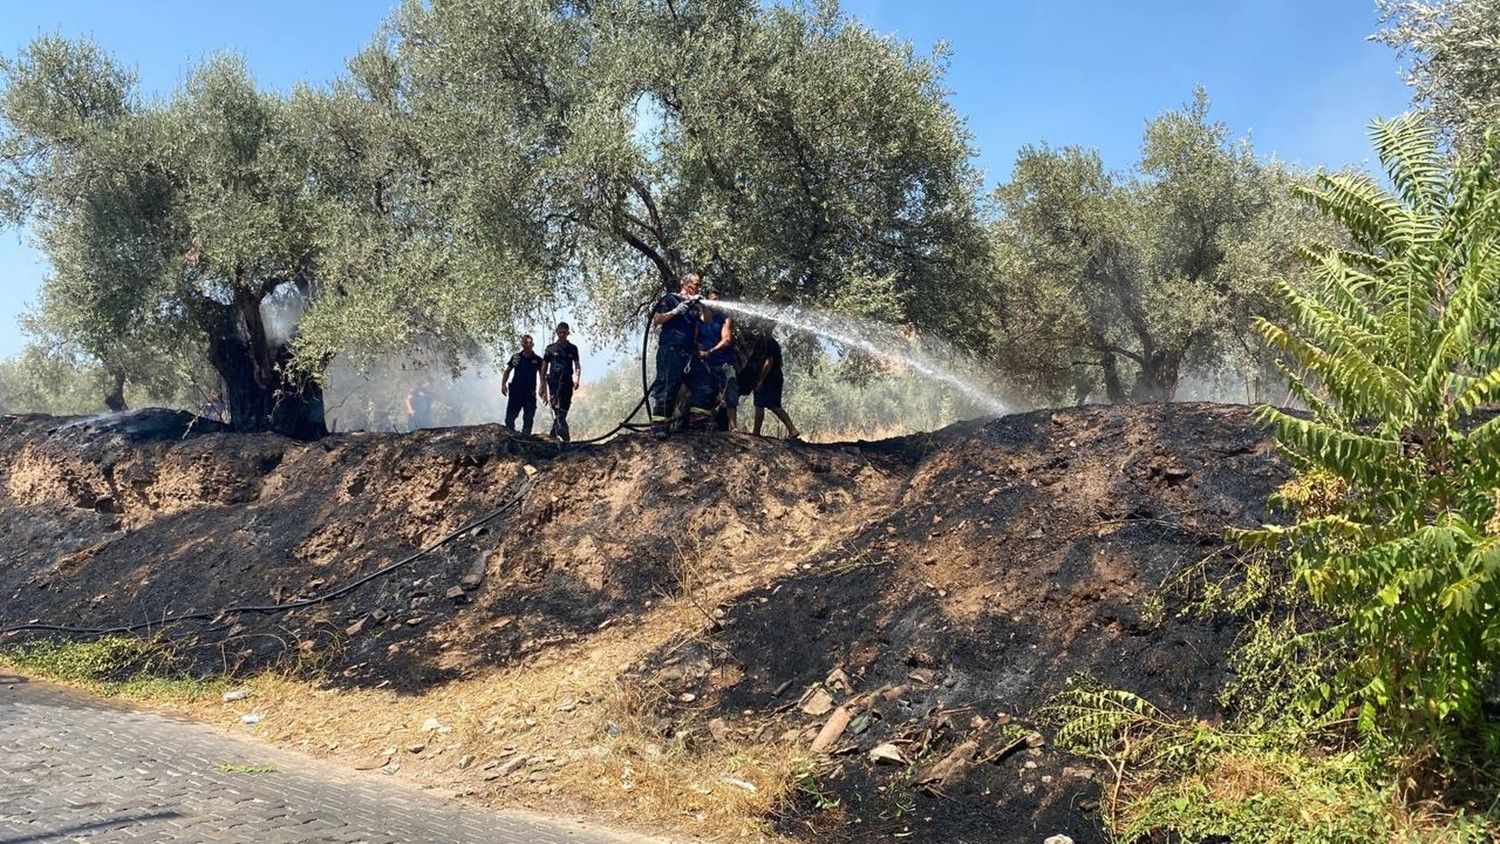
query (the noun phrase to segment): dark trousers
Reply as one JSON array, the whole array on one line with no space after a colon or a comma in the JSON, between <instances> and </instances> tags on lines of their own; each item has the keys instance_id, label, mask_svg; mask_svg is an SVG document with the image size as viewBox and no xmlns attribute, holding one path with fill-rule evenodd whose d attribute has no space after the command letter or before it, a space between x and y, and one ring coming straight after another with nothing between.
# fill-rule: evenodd
<instances>
[{"instance_id":1,"label":"dark trousers","mask_svg":"<svg viewBox=\"0 0 1500 844\"><path fill-rule=\"evenodd\" d=\"M519 414L522 419L522 433L528 435L532 433L537 401L535 393L525 389L512 389L509 395L505 415L505 427L515 430L515 420Z\"/></svg>"},{"instance_id":2,"label":"dark trousers","mask_svg":"<svg viewBox=\"0 0 1500 844\"><path fill-rule=\"evenodd\" d=\"M714 379L708 369L691 349L663 344L658 347L656 358L657 378L651 390L651 421L654 426L667 426L673 415L679 391L685 386L688 390L689 410L694 421L704 422L710 419L717 401Z\"/></svg>"},{"instance_id":3,"label":"dark trousers","mask_svg":"<svg viewBox=\"0 0 1500 844\"><path fill-rule=\"evenodd\" d=\"M559 380L549 379L549 391L554 418L551 435L564 442L570 441L570 433L567 421L567 415L570 408L573 391L573 384L571 378Z\"/></svg>"}]
</instances>

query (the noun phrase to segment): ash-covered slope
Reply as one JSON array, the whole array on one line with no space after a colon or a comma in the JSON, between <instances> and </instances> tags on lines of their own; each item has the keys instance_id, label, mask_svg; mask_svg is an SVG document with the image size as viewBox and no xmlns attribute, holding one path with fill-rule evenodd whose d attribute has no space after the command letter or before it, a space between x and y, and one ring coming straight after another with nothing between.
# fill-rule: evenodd
<instances>
[{"instance_id":1,"label":"ash-covered slope","mask_svg":"<svg viewBox=\"0 0 1500 844\"><path fill-rule=\"evenodd\" d=\"M1207 404L1039 411L878 443L804 445L734 436L687 436L663 444L632 436L569 452L492 426L392 435L340 435L309 446L273 437L200 432L174 439L171 418L140 431L40 417L0 417L0 628L35 619L82 627L161 622L195 612L208 617L164 629L203 669L248 671L292 652L321 652L338 683L417 691L494 666L547 661L559 645L577 646L603 627L631 623L668 595L704 601L700 631L649 652L621 678L670 691L660 721L665 733L714 720L739 735L792 738L828 720L819 698L854 715L820 776L843 810L788 806L786 831L877 841L913 828L925 840L1008 840L998 829L1065 831L1081 842L1099 834L1085 807L1095 786L1078 763L1035 747L995 759L1038 704L1083 672L1144 694L1161 706L1209 717L1237 625L1175 618L1147 624L1141 612L1167 578L1222 548L1224 528L1257 524L1283 470L1248 408ZM524 491L518 506L423 558L327 601L287 611L218 614L223 606L275 604L329 594L500 507ZM921 782L928 765L956 753L969 761L937 784ZM867 751L891 743L911 765L876 765Z\"/></svg>"}]
</instances>

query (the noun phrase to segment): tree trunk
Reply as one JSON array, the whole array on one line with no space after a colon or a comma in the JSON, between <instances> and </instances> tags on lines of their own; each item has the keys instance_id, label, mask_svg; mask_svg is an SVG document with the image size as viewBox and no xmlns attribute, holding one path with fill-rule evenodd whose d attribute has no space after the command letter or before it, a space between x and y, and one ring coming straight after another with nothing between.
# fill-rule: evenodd
<instances>
[{"instance_id":1,"label":"tree trunk","mask_svg":"<svg viewBox=\"0 0 1500 844\"><path fill-rule=\"evenodd\" d=\"M232 430L246 432L273 432L301 440L313 440L326 435L321 389L313 379L297 372L290 364L290 354L284 347L272 350L260 317L260 299L250 293L239 293L233 305L223 306L214 334L209 341L209 361L223 382L225 404Z\"/></svg>"},{"instance_id":2,"label":"tree trunk","mask_svg":"<svg viewBox=\"0 0 1500 844\"><path fill-rule=\"evenodd\" d=\"M108 411L116 413L126 411L128 407L123 392L126 379L123 373L110 372L113 382L111 389L104 397L104 403Z\"/></svg>"},{"instance_id":3,"label":"tree trunk","mask_svg":"<svg viewBox=\"0 0 1500 844\"><path fill-rule=\"evenodd\" d=\"M1132 400L1138 402L1169 402L1174 400L1180 378L1179 369L1185 351L1168 351L1157 349L1146 356L1131 395Z\"/></svg>"},{"instance_id":4,"label":"tree trunk","mask_svg":"<svg viewBox=\"0 0 1500 844\"><path fill-rule=\"evenodd\" d=\"M1128 401L1129 397L1124 388L1120 378L1116 356L1111 352L1105 352L1101 358L1100 364L1103 370L1103 378L1108 401L1113 404L1122 404Z\"/></svg>"}]
</instances>

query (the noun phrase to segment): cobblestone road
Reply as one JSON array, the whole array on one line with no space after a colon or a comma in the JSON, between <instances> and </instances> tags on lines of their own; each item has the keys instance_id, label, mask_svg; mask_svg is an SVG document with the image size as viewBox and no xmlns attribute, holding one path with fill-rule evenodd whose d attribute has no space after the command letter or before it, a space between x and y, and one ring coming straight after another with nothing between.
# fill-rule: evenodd
<instances>
[{"instance_id":1,"label":"cobblestone road","mask_svg":"<svg viewBox=\"0 0 1500 844\"><path fill-rule=\"evenodd\" d=\"M233 737L211 727L134 710L47 685L0 676L0 843L89 841L253 842L257 844L303 844L307 842L491 842L498 844L642 844L650 839L608 833L565 821L552 824L449 801L378 774L358 775L305 756ZM276 771L257 774L221 770L221 766L273 765Z\"/></svg>"}]
</instances>

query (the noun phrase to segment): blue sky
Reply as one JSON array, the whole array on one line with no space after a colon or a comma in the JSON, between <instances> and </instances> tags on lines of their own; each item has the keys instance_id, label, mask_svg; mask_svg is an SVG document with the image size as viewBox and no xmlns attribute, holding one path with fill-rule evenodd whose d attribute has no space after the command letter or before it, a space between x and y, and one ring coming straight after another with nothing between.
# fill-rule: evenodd
<instances>
[{"instance_id":1,"label":"blue sky","mask_svg":"<svg viewBox=\"0 0 1500 844\"><path fill-rule=\"evenodd\" d=\"M1097 147L1110 167L1125 169L1133 163L1146 119L1188 101L1196 84L1207 87L1215 116L1253 139L1257 151L1303 165L1336 167L1371 159L1363 129L1372 117L1397 115L1409 104L1392 50L1365 40L1378 24L1373 0L1158 0L1054 0L1050 3L971 0L845 0L846 10L878 30L912 40L923 53L936 41L946 41L953 52L947 82L955 107L968 119L989 184L1005 179L1019 147L1041 141ZM12 4L0 18L0 49L11 55L37 34L89 35L137 71L146 92L170 93L188 64L212 52L229 49L244 56L262 85L284 89L300 81L322 83L341 73L344 60L368 41L392 6L390 0L268 0L245 3L215 3L198 0L53 0L45 4ZM15 319L35 296L46 269L41 258L26 245L24 232L0 231L0 358L14 354L25 342Z\"/></svg>"}]
</instances>

